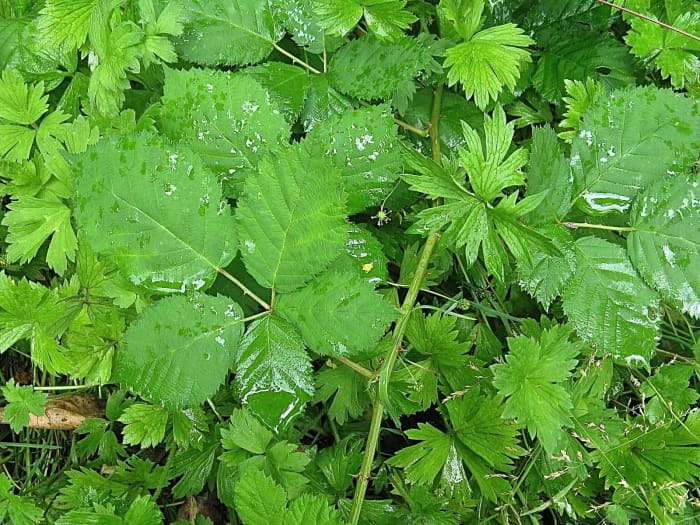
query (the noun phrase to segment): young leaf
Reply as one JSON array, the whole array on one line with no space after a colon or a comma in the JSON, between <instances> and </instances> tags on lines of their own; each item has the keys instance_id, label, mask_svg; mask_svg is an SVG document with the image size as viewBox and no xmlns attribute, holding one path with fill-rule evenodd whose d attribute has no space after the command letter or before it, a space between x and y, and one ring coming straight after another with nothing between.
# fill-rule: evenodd
<instances>
[{"instance_id":1,"label":"young leaf","mask_svg":"<svg viewBox=\"0 0 700 525\"><path fill-rule=\"evenodd\" d=\"M16 385L12 377L4 386L0 387L7 403L4 409L3 418L3 422L10 423L10 426L14 432L18 432L30 423L30 412L36 416L43 416L48 397L46 393L34 391L33 386L24 386Z\"/></svg>"},{"instance_id":2,"label":"young leaf","mask_svg":"<svg viewBox=\"0 0 700 525\"><path fill-rule=\"evenodd\" d=\"M587 213L602 214L613 212L626 212L641 189L658 178L660 173L682 171L695 160L700 141L700 117L697 102L681 94L651 86L630 88L613 92L609 97L598 97L583 118L578 136L573 139L571 163L574 179L574 197L577 205Z\"/></svg>"},{"instance_id":3,"label":"young leaf","mask_svg":"<svg viewBox=\"0 0 700 525\"><path fill-rule=\"evenodd\" d=\"M329 34L343 36L351 30L359 21L363 14L368 28L377 36L381 38L399 38L411 24L416 21L416 17L403 9L406 4L406 0L349 0L345 1L337 0L320 0L315 3L315 11L319 15L320 21Z\"/></svg>"},{"instance_id":4,"label":"young leaf","mask_svg":"<svg viewBox=\"0 0 700 525\"><path fill-rule=\"evenodd\" d=\"M376 106L371 108L364 108L346 111L341 115L329 118L315 127L308 134L304 144L310 151L324 156L332 160L333 164L341 171L343 184L348 195L347 209L349 214L360 212L370 206L377 205L389 196L402 166L400 151L398 145L399 141L392 115L388 107Z\"/></svg>"},{"instance_id":5,"label":"young leaf","mask_svg":"<svg viewBox=\"0 0 700 525\"><path fill-rule=\"evenodd\" d=\"M161 406L149 404L137 403L126 408L118 420L125 425L123 432L123 443L129 445L140 445L142 448L153 447L162 442L165 436L166 425L168 421L168 411Z\"/></svg>"},{"instance_id":6,"label":"young leaf","mask_svg":"<svg viewBox=\"0 0 700 525\"><path fill-rule=\"evenodd\" d=\"M242 312L239 306L221 295L216 297L200 294L185 297L173 296L163 299L145 310L137 320L128 327L122 346L115 356L114 378L130 390L171 410L199 405L208 397L213 395L224 380L234 361L243 329Z\"/></svg>"},{"instance_id":7,"label":"young leaf","mask_svg":"<svg viewBox=\"0 0 700 525\"><path fill-rule=\"evenodd\" d=\"M529 52L522 48L535 44L533 40L514 24L510 23L481 30L465 41L447 50L445 56L444 67L448 69L447 74L449 85L461 83L468 98L474 97L476 104L483 110L491 99L497 99L504 86L510 90L514 89L519 76L519 70L522 63L530 60Z\"/></svg>"},{"instance_id":8,"label":"young leaf","mask_svg":"<svg viewBox=\"0 0 700 525\"><path fill-rule=\"evenodd\" d=\"M23 196L8 205L8 211L2 220L2 224L8 227L8 234L5 241L10 245L7 251L8 261L23 264L33 259L45 241L51 237L46 257L47 264L61 276L67 270L67 260L74 261L77 248L77 240L71 225L71 210L58 198L39 198Z\"/></svg>"},{"instance_id":9,"label":"young leaf","mask_svg":"<svg viewBox=\"0 0 700 525\"><path fill-rule=\"evenodd\" d=\"M290 324L274 315L268 315L264 318L250 325L241 343L241 351L238 357L236 368L237 385L243 402L251 411L276 432L281 432L302 410L306 402L312 398L314 390L312 378L311 361L304 349L303 342Z\"/></svg>"},{"instance_id":10,"label":"young leaf","mask_svg":"<svg viewBox=\"0 0 700 525\"><path fill-rule=\"evenodd\" d=\"M274 437L273 433L266 427L261 424L248 410L242 409L235 409L230 417L229 424L229 428L221 429L221 440L223 448L227 450L238 449L242 449L252 454L260 455L265 453ZM221 457L225 459L226 453Z\"/></svg>"},{"instance_id":11,"label":"young leaf","mask_svg":"<svg viewBox=\"0 0 700 525\"><path fill-rule=\"evenodd\" d=\"M514 132L514 126L512 122L507 125L505 113L500 105L494 109L492 118L485 117L484 123L485 143L481 141L479 134L467 124L463 124L463 132L467 142L467 148L459 148L459 156L461 164L466 171L475 194L484 201L489 202L493 200L507 187L523 185L524 181L524 175L520 170L527 163L528 155L527 151L523 149L517 149L508 156Z\"/></svg>"},{"instance_id":12,"label":"young leaf","mask_svg":"<svg viewBox=\"0 0 700 525\"><path fill-rule=\"evenodd\" d=\"M43 510L34 503L31 498L14 494L12 490L12 482L4 472L0 474L0 520L15 525L38 525L42 521L44 514Z\"/></svg>"},{"instance_id":13,"label":"young leaf","mask_svg":"<svg viewBox=\"0 0 700 525\"><path fill-rule=\"evenodd\" d=\"M584 237L575 242L576 270L564 293L563 306L570 322L580 337L593 346L618 358L624 358L630 363L639 362L648 367L658 330L659 319L655 312L659 306L658 295L645 285L632 266L623 250L618 246L597 237Z\"/></svg>"},{"instance_id":14,"label":"young leaf","mask_svg":"<svg viewBox=\"0 0 700 525\"><path fill-rule=\"evenodd\" d=\"M176 48L180 56L195 63L206 65L243 65L262 61L270 54L274 45L283 37L283 32L273 18L270 2L266 0L182 0L187 21L184 26L184 33L176 40Z\"/></svg>"},{"instance_id":15,"label":"young leaf","mask_svg":"<svg viewBox=\"0 0 700 525\"><path fill-rule=\"evenodd\" d=\"M347 237L345 215L345 194L339 186L341 173L322 157L310 157L301 147L290 147L274 157L267 157L260 162L257 175L247 178L243 196L239 200L236 214L243 260L248 271L261 285L283 292L290 292L300 287L330 264L342 248Z\"/></svg>"},{"instance_id":16,"label":"young leaf","mask_svg":"<svg viewBox=\"0 0 700 525\"><path fill-rule=\"evenodd\" d=\"M157 136L141 134L104 140L79 157L75 164L75 214L77 223L93 249L111 258L131 281L155 292L169 292L203 288L212 283L219 268L226 266L234 257L236 249L235 228L226 202L216 179L193 153L181 146L169 147ZM182 219L183 210L187 210L187 220Z\"/></svg>"},{"instance_id":17,"label":"young leaf","mask_svg":"<svg viewBox=\"0 0 700 525\"><path fill-rule=\"evenodd\" d=\"M188 144L222 180L242 180L241 175L235 176L237 172L256 167L260 158L272 147L287 142L289 138L289 126L275 103L270 100L270 94L249 76L195 68L188 70L166 70L160 123L164 133L174 141Z\"/></svg>"},{"instance_id":18,"label":"young leaf","mask_svg":"<svg viewBox=\"0 0 700 525\"><path fill-rule=\"evenodd\" d=\"M52 47L63 47L72 50L82 46L87 37L90 26L97 14L99 0L48 0L45 6L41 11L37 28L42 38Z\"/></svg>"},{"instance_id":19,"label":"young leaf","mask_svg":"<svg viewBox=\"0 0 700 525\"><path fill-rule=\"evenodd\" d=\"M501 395L507 396L503 418L515 418L521 423L527 425L531 438L537 436L545 449L550 454L556 452L562 435L561 426L571 426L571 410L573 406L569 391L560 384L571 375L571 370L576 364L575 357L580 353L580 345L569 341L571 329L565 326L557 326L543 332L539 340L523 336L507 339L510 351L506 358L506 363L491 366L494 372L494 386L498 388Z\"/></svg>"},{"instance_id":20,"label":"young leaf","mask_svg":"<svg viewBox=\"0 0 700 525\"><path fill-rule=\"evenodd\" d=\"M284 516L286 505L286 495L283 488L278 485L268 476L262 472L252 469L246 469L242 475L235 487L235 508L244 525L283 525L284 521Z\"/></svg>"},{"instance_id":21,"label":"young leaf","mask_svg":"<svg viewBox=\"0 0 700 525\"><path fill-rule=\"evenodd\" d=\"M276 312L289 321L298 329L308 346L317 353L335 356L353 356L368 349L378 341L396 316L394 309L375 292L372 284L355 275L331 270L318 276L304 287L292 293L279 295L276 305Z\"/></svg>"},{"instance_id":22,"label":"young leaf","mask_svg":"<svg viewBox=\"0 0 700 525\"><path fill-rule=\"evenodd\" d=\"M48 109L48 95L44 95L44 86L41 82L31 87L24 82L22 75L13 69L5 69L0 80L0 122L4 122L22 125L30 125L36 123Z\"/></svg>"},{"instance_id":23,"label":"young leaf","mask_svg":"<svg viewBox=\"0 0 700 525\"><path fill-rule=\"evenodd\" d=\"M696 189L700 183L697 175L683 176L665 177L650 185L634 203L631 213L631 224L634 229L628 237L628 252L634 266L648 283L660 292L663 298L694 317L700 317L700 276L697 271L700 266L700 201L696 196Z\"/></svg>"},{"instance_id":24,"label":"young leaf","mask_svg":"<svg viewBox=\"0 0 700 525\"><path fill-rule=\"evenodd\" d=\"M309 72L299 67L279 62L270 62L257 66L246 68L243 73L253 78L276 99L277 104L283 112L288 123L293 124L297 119L304 105L310 84Z\"/></svg>"}]
</instances>

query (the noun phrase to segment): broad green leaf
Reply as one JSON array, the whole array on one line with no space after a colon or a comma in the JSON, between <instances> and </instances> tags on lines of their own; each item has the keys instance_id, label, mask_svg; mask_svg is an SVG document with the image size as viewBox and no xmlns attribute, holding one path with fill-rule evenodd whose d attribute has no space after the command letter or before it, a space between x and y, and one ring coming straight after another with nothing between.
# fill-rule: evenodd
<instances>
[{"instance_id":1,"label":"broad green leaf","mask_svg":"<svg viewBox=\"0 0 700 525\"><path fill-rule=\"evenodd\" d=\"M0 158L4 158L10 161L23 161L29 159L36 135L36 131L32 128L14 124L0 124Z\"/></svg>"},{"instance_id":2,"label":"broad green leaf","mask_svg":"<svg viewBox=\"0 0 700 525\"><path fill-rule=\"evenodd\" d=\"M227 450L239 448L251 453L259 455L264 454L268 448L274 437L273 433L266 427L259 422L248 410L242 409L235 409L232 413L229 420L229 429L221 429L221 440L223 448Z\"/></svg>"},{"instance_id":3,"label":"broad green leaf","mask_svg":"<svg viewBox=\"0 0 700 525\"><path fill-rule=\"evenodd\" d=\"M164 132L173 141L187 143L222 180L240 184L243 176L237 172L255 168L263 154L271 147L287 142L289 138L289 126L275 103L270 100L270 94L254 80L245 75L227 73L211 70L194 69L178 70L166 69L160 122Z\"/></svg>"},{"instance_id":4,"label":"broad green leaf","mask_svg":"<svg viewBox=\"0 0 700 525\"><path fill-rule=\"evenodd\" d=\"M91 23L96 15L98 4L103 3L99 0L48 0L39 17L38 27L41 37L52 46L63 46L71 50L80 47L86 40Z\"/></svg>"},{"instance_id":5,"label":"broad green leaf","mask_svg":"<svg viewBox=\"0 0 700 525\"><path fill-rule=\"evenodd\" d=\"M631 214L632 231L628 237L628 252L633 264L649 285L658 290L664 299L696 318L700 317L700 232L700 200L697 196L697 189L700 184L700 178L696 175L685 176L677 175L664 178L648 186L633 204Z\"/></svg>"},{"instance_id":6,"label":"broad green leaf","mask_svg":"<svg viewBox=\"0 0 700 525\"><path fill-rule=\"evenodd\" d=\"M405 473L406 481L413 484L430 485L441 472L445 469L452 473L461 473L462 479L465 479L464 468L459 457L453 457L454 444L451 437L428 423L418 423L418 428L407 430L406 434L409 439L421 442L405 447L392 456L387 462L390 465L403 468Z\"/></svg>"},{"instance_id":7,"label":"broad green leaf","mask_svg":"<svg viewBox=\"0 0 700 525\"><path fill-rule=\"evenodd\" d=\"M355 0L314 0L314 10L322 27L330 34L334 34L339 36L343 36L351 30L359 21L363 14L363 10L362 3Z\"/></svg>"},{"instance_id":8,"label":"broad green leaf","mask_svg":"<svg viewBox=\"0 0 700 525\"><path fill-rule=\"evenodd\" d=\"M176 498L181 498L195 495L201 493L211 474L215 461L220 450L218 441L210 440L202 447L190 447L184 450L177 451L169 473L170 477L182 476L172 489L173 496ZM210 433L207 437L210 439L213 437Z\"/></svg>"},{"instance_id":9,"label":"broad green leaf","mask_svg":"<svg viewBox=\"0 0 700 525\"><path fill-rule=\"evenodd\" d=\"M576 357L580 351L580 344L569 341L571 330L568 326L556 326L543 332L539 340L523 336L508 339L509 352L504 363L491 366L494 373L494 386L499 389L499 394L507 397L503 414L503 418L514 418L520 423L527 425L531 437L537 437L547 452L551 454L558 451L557 447L561 439L563 426L570 426L573 405L569 391L562 383L571 375L571 370L576 364Z\"/></svg>"},{"instance_id":10,"label":"broad green leaf","mask_svg":"<svg viewBox=\"0 0 700 525\"><path fill-rule=\"evenodd\" d=\"M305 403L312 398L314 390L312 375L311 361L304 348L303 341L290 324L274 315L267 315L264 319L257 321L249 326L241 345L236 367L236 382L242 401L251 411L276 432L282 432L303 409Z\"/></svg>"},{"instance_id":11,"label":"broad green leaf","mask_svg":"<svg viewBox=\"0 0 700 525\"><path fill-rule=\"evenodd\" d=\"M345 195L340 186L340 172L324 157L310 157L302 148L295 146L278 152L276 156L267 157L260 161L257 174L250 176L246 181L244 192L238 203L236 214L243 260L248 271L261 285L283 292L293 291L326 268L342 248L347 237L347 224L345 220Z\"/></svg>"},{"instance_id":12,"label":"broad green leaf","mask_svg":"<svg viewBox=\"0 0 700 525\"><path fill-rule=\"evenodd\" d=\"M308 134L304 144L309 150L329 158L341 172L343 184L348 196L348 214L359 212L370 206L377 205L390 194L402 165L398 136L389 107L381 106L374 107L349 110L336 117L332 117L316 126Z\"/></svg>"},{"instance_id":13,"label":"broad green leaf","mask_svg":"<svg viewBox=\"0 0 700 525\"><path fill-rule=\"evenodd\" d=\"M622 248L605 240L594 237L584 237L577 240L574 247L576 255L576 270L564 293L563 306L569 321L581 338L599 350L610 353L617 358L623 358L630 364L648 366L656 341L659 319L656 313L659 307L658 295L645 285L634 269Z\"/></svg>"},{"instance_id":14,"label":"broad green leaf","mask_svg":"<svg viewBox=\"0 0 700 525\"><path fill-rule=\"evenodd\" d=\"M391 41L380 40L370 35L366 35L344 45L331 59L329 78L332 85L341 92L361 99L372 100L382 99L389 101L393 98L400 111L405 108L415 92L414 79L419 73L437 71L439 67L432 58L430 53L421 40L404 36Z\"/></svg>"},{"instance_id":15,"label":"broad green leaf","mask_svg":"<svg viewBox=\"0 0 700 525\"><path fill-rule=\"evenodd\" d=\"M180 56L195 63L206 65L243 65L263 61L272 51L274 45L283 37L283 32L273 18L270 2L266 0L181 0L186 16L183 33L176 41L176 48Z\"/></svg>"},{"instance_id":16,"label":"broad green leaf","mask_svg":"<svg viewBox=\"0 0 700 525\"><path fill-rule=\"evenodd\" d=\"M331 270L318 276L301 289L288 294L279 294L275 310L297 328L309 347L317 353L335 356L353 356L368 349L380 339L396 315L393 307L374 291L373 285L355 274Z\"/></svg>"},{"instance_id":17,"label":"broad green leaf","mask_svg":"<svg viewBox=\"0 0 700 525\"><path fill-rule=\"evenodd\" d=\"M140 445L142 448L153 447L162 442L165 436L166 425L168 421L168 411L161 406L141 403L136 403L126 408L118 420L125 425L123 431L123 443L127 445Z\"/></svg>"},{"instance_id":18,"label":"broad green leaf","mask_svg":"<svg viewBox=\"0 0 700 525\"><path fill-rule=\"evenodd\" d=\"M700 396L695 388L690 387L690 382L694 372L694 367L690 364L677 362L663 366L657 370L655 374L644 382L640 390L646 397L645 415L653 425L661 421L683 415L693 406Z\"/></svg>"},{"instance_id":19,"label":"broad green leaf","mask_svg":"<svg viewBox=\"0 0 700 525\"><path fill-rule=\"evenodd\" d=\"M284 516L284 521L285 525L306 525L313 523L316 525L344 525L346 522L342 519L340 514L336 509L332 507L324 496L313 494L303 494L298 498L291 502L287 511Z\"/></svg>"},{"instance_id":20,"label":"broad green leaf","mask_svg":"<svg viewBox=\"0 0 700 525\"><path fill-rule=\"evenodd\" d=\"M552 223L564 217L570 209L572 185L571 180L571 169L569 163L560 150L556 133L549 127L534 129L529 172L527 176L527 196L546 192L545 198L537 208L528 214L526 218L530 223L539 224Z\"/></svg>"},{"instance_id":21,"label":"broad green leaf","mask_svg":"<svg viewBox=\"0 0 700 525\"><path fill-rule=\"evenodd\" d=\"M275 14L282 22L286 30L290 33L292 38L299 46L304 47L311 53L321 54L324 51L326 40L323 29L321 25L321 21L314 11L315 0L287 0L287 1L273 4L273 8L277 10Z\"/></svg>"},{"instance_id":22,"label":"broad green leaf","mask_svg":"<svg viewBox=\"0 0 700 525\"><path fill-rule=\"evenodd\" d=\"M44 94L43 82L30 87L24 81L22 77L17 71L10 69L5 69L0 80L0 120L9 123L24 125L34 124L48 109L48 95Z\"/></svg>"},{"instance_id":23,"label":"broad green leaf","mask_svg":"<svg viewBox=\"0 0 700 525\"><path fill-rule=\"evenodd\" d=\"M546 47L545 51L539 59L532 77L533 84L540 94L549 101L559 103L565 91L565 79L584 81L590 78L598 81L609 89L622 88L634 82L632 63L628 48L620 42L610 33L600 33L585 29L566 33L566 37Z\"/></svg>"},{"instance_id":24,"label":"broad green leaf","mask_svg":"<svg viewBox=\"0 0 700 525\"><path fill-rule=\"evenodd\" d=\"M327 75L315 75L310 77L310 83L309 90L305 105L300 116L300 122L307 133L320 123L325 122L327 118L335 115L339 115L350 109L355 109L350 99L331 86Z\"/></svg>"},{"instance_id":25,"label":"broad green leaf","mask_svg":"<svg viewBox=\"0 0 700 525\"><path fill-rule=\"evenodd\" d=\"M198 157L182 146L169 146L156 136L141 134L120 136L102 141L75 160L75 215L78 226L93 249L113 260L130 280L152 291L169 292L204 288L213 282L219 268L226 266L233 259L236 249L235 228L226 202L222 197L220 186L213 174L203 167Z\"/></svg>"},{"instance_id":26,"label":"broad green leaf","mask_svg":"<svg viewBox=\"0 0 700 525\"><path fill-rule=\"evenodd\" d=\"M521 64L530 60L529 52L522 48L535 44L533 40L514 24L510 23L479 31L466 41L446 50L444 65L447 70L447 78L450 86L459 82L464 88L467 98L474 98L475 103L483 110L491 100L495 100L504 88L513 90L519 77Z\"/></svg>"},{"instance_id":27,"label":"broad green leaf","mask_svg":"<svg viewBox=\"0 0 700 525\"><path fill-rule=\"evenodd\" d=\"M484 9L484 0L476 0L467 2L459 0L441 0L437 8L438 19L440 23L440 35L444 38L449 38L456 41L464 39L469 40L479 28L482 22L482 17Z\"/></svg>"},{"instance_id":28,"label":"broad green leaf","mask_svg":"<svg viewBox=\"0 0 700 525\"><path fill-rule=\"evenodd\" d=\"M115 356L114 379L133 392L170 410L200 405L207 397L212 396L224 381L234 361L243 329L242 312L239 306L222 296L215 297L197 293L188 296L172 296L161 300L143 311L137 320L130 325L126 332L123 344Z\"/></svg>"},{"instance_id":29,"label":"broad green leaf","mask_svg":"<svg viewBox=\"0 0 700 525\"><path fill-rule=\"evenodd\" d=\"M361 224L348 223L348 238L345 245L345 253L341 253L333 262L331 266L332 269L357 275L375 285L386 282L388 274L388 259L384 253L382 244L371 232L367 227Z\"/></svg>"},{"instance_id":30,"label":"broad green leaf","mask_svg":"<svg viewBox=\"0 0 700 525\"><path fill-rule=\"evenodd\" d=\"M492 118L486 116L484 122L485 141L482 141L478 133L467 124L463 124L463 131L468 147L458 149L461 165L465 169L474 192L480 199L489 202L496 198L505 188L522 185L525 178L520 169L527 163L528 155L527 150L518 148L509 155L514 133L514 126L512 122L507 124L505 113L500 105L493 110Z\"/></svg>"},{"instance_id":31,"label":"broad green leaf","mask_svg":"<svg viewBox=\"0 0 700 525\"><path fill-rule=\"evenodd\" d=\"M7 252L7 256L10 263L18 261L23 264L33 259L45 241L51 237L46 257L47 264L61 276L67 270L67 260L74 261L77 248L77 240L71 225L71 209L60 200L55 198L37 198L24 196L8 205L8 211L2 220L2 225L9 227L6 241L9 245Z\"/></svg>"},{"instance_id":32,"label":"broad green leaf","mask_svg":"<svg viewBox=\"0 0 700 525\"><path fill-rule=\"evenodd\" d=\"M279 62L270 62L257 66L246 68L243 73L251 77L270 93L282 111L288 123L293 124L297 120L304 105L310 84L309 73L305 70L299 67ZM277 114L273 108L273 114Z\"/></svg>"},{"instance_id":33,"label":"broad green leaf","mask_svg":"<svg viewBox=\"0 0 700 525\"><path fill-rule=\"evenodd\" d=\"M262 472L252 469L246 469L235 486L235 508L244 525L281 525L285 523L284 516L286 505L286 495L283 488L276 484L273 479Z\"/></svg>"},{"instance_id":34,"label":"broad green leaf","mask_svg":"<svg viewBox=\"0 0 700 525\"><path fill-rule=\"evenodd\" d=\"M570 233L561 226L549 225L539 230L549 239L561 254L552 254L539 250L532 250L529 257L517 259L517 265L518 277L520 286L541 303L545 309L549 309L553 300L561 295L575 271L576 265L576 258L573 239Z\"/></svg>"},{"instance_id":35,"label":"broad green leaf","mask_svg":"<svg viewBox=\"0 0 700 525\"><path fill-rule=\"evenodd\" d=\"M44 415L45 407L48 397L46 393L40 392L36 392L32 386L24 386L16 385L12 377L5 385L0 388L7 403L3 409L3 422L8 423L14 432L18 432L30 423L30 413L38 417Z\"/></svg>"},{"instance_id":36,"label":"broad green leaf","mask_svg":"<svg viewBox=\"0 0 700 525\"><path fill-rule=\"evenodd\" d=\"M640 190L663 174L683 171L695 160L700 142L700 104L686 96L652 86L630 88L613 92L608 97L598 97L583 118L578 135L572 142L571 164L574 177L574 200L586 213L601 214L612 212L627 212Z\"/></svg>"},{"instance_id":37,"label":"broad green leaf","mask_svg":"<svg viewBox=\"0 0 700 525\"><path fill-rule=\"evenodd\" d=\"M364 12L364 18L368 28L378 37L391 39L400 37L417 19L411 12L404 9L408 0L363 0Z\"/></svg>"},{"instance_id":38,"label":"broad green leaf","mask_svg":"<svg viewBox=\"0 0 700 525\"><path fill-rule=\"evenodd\" d=\"M128 509L124 515L124 524L131 523L137 523L141 525L159 525L163 523L163 516L157 503L148 495L143 495L134 499L131 503Z\"/></svg>"}]
</instances>

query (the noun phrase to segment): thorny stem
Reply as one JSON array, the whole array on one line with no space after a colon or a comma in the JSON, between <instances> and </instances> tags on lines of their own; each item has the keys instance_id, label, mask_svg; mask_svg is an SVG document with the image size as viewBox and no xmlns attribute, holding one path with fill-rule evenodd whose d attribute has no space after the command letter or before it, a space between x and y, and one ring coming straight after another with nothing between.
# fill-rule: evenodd
<instances>
[{"instance_id":1,"label":"thorny stem","mask_svg":"<svg viewBox=\"0 0 700 525\"><path fill-rule=\"evenodd\" d=\"M597 2L629 14L644 20L678 33L694 40L700 41L700 36L687 32L679 28L660 21L656 19L622 6L620 6L606 0L596 0Z\"/></svg>"},{"instance_id":2,"label":"thorny stem","mask_svg":"<svg viewBox=\"0 0 700 525\"><path fill-rule=\"evenodd\" d=\"M290 59L294 63L301 65L309 71L316 74L321 74L323 73L306 62L300 59L277 44L274 44L274 49Z\"/></svg>"},{"instance_id":3,"label":"thorny stem","mask_svg":"<svg viewBox=\"0 0 700 525\"><path fill-rule=\"evenodd\" d=\"M382 423L385 405L388 401L388 386L397 356L400 350L407 324L416 301L433 251L440 237L439 231L429 235L422 250L418 264L409 288L400 310L401 315L394 328L392 340L392 347L386 355L379 374L380 378L379 388L376 390L371 421L366 443L364 455L352 503L350 518L350 525L358 524L369 481ZM434 95L430 126L430 132L433 160L440 163L439 138L439 129L438 125L444 85L439 84Z\"/></svg>"},{"instance_id":4,"label":"thorny stem","mask_svg":"<svg viewBox=\"0 0 700 525\"><path fill-rule=\"evenodd\" d=\"M605 225L601 224L585 223L569 222L560 222L560 224L570 229L585 228L605 230L619 232L632 232L637 230L633 227L613 226Z\"/></svg>"},{"instance_id":5,"label":"thorny stem","mask_svg":"<svg viewBox=\"0 0 700 525\"><path fill-rule=\"evenodd\" d=\"M217 272L219 273L229 280L241 289L244 294L249 296L263 308L267 311L271 311L272 309L271 305L266 302L258 296L247 287L239 280L224 269L222 268L217 268Z\"/></svg>"}]
</instances>

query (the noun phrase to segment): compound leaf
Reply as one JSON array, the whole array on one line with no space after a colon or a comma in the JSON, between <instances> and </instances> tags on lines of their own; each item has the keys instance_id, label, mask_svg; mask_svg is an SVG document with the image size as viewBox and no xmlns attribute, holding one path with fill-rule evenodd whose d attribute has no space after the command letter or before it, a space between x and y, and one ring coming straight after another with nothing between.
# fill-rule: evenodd
<instances>
[{"instance_id":1,"label":"compound leaf","mask_svg":"<svg viewBox=\"0 0 700 525\"><path fill-rule=\"evenodd\" d=\"M301 286L328 266L342 248L347 237L347 224L345 218L345 195L340 187L340 173L326 158L310 156L299 147L292 147L260 161L257 174L248 177L236 211L243 261L248 271L261 285L283 292L289 292Z\"/></svg>"},{"instance_id":2,"label":"compound leaf","mask_svg":"<svg viewBox=\"0 0 700 525\"><path fill-rule=\"evenodd\" d=\"M584 237L576 241L574 248L576 255L576 270L564 293L563 302L564 311L579 336L593 346L618 358L624 358L630 363L637 362L647 366L655 344L659 320L655 312L660 304L657 294L645 285L644 281L639 277L622 248L605 240L594 237Z\"/></svg>"},{"instance_id":3,"label":"compound leaf","mask_svg":"<svg viewBox=\"0 0 700 525\"><path fill-rule=\"evenodd\" d=\"M161 406L141 403L136 403L126 408L118 420L125 425L123 431L123 444L139 445L143 448L152 447L161 443L165 436L166 425L168 421L168 411Z\"/></svg>"},{"instance_id":4,"label":"compound leaf","mask_svg":"<svg viewBox=\"0 0 700 525\"><path fill-rule=\"evenodd\" d=\"M469 39L447 50L445 56L444 67L448 69L447 78L450 86L459 82L464 88L467 98L474 98L475 103L483 110L491 99L495 100L504 87L513 90L519 77L521 64L530 60L529 52L522 48L535 44L533 40L514 24L505 24L479 31Z\"/></svg>"},{"instance_id":5,"label":"compound leaf","mask_svg":"<svg viewBox=\"0 0 700 525\"><path fill-rule=\"evenodd\" d=\"M304 348L303 341L290 324L275 315L267 315L264 319L257 321L249 326L241 345L242 349L238 357L236 367L237 385L243 402L251 411L276 432L282 431L302 410L306 402L312 398L314 392L311 361Z\"/></svg>"},{"instance_id":6,"label":"compound leaf","mask_svg":"<svg viewBox=\"0 0 700 525\"><path fill-rule=\"evenodd\" d=\"M185 12L186 20L183 33L176 41L176 48L180 56L193 62L204 65L243 65L262 61L272 52L274 45L283 37L283 32L273 18L271 6L269 0L183 0L182 4Z\"/></svg>"},{"instance_id":7,"label":"compound leaf","mask_svg":"<svg viewBox=\"0 0 700 525\"><path fill-rule=\"evenodd\" d=\"M301 289L288 294L279 294L276 306L276 312L296 326L309 347L317 353L335 356L351 356L368 349L378 341L396 316L394 309L375 292L372 284L355 274L331 270L318 276Z\"/></svg>"},{"instance_id":8,"label":"compound leaf","mask_svg":"<svg viewBox=\"0 0 700 525\"><path fill-rule=\"evenodd\" d=\"M178 70L166 69L161 122L162 129L173 141L187 143L222 180L242 181L241 175L234 175L239 171L255 168L260 158L271 147L289 140L289 127L276 104L271 101L269 93L252 78L245 75L194 69Z\"/></svg>"},{"instance_id":9,"label":"compound leaf","mask_svg":"<svg viewBox=\"0 0 700 525\"><path fill-rule=\"evenodd\" d=\"M165 298L144 310L137 320L128 327L123 344L115 356L114 379L133 392L162 405L170 410L196 406L215 393L224 380L234 361L243 329L242 311L237 304L222 296L215 297L198 293L187 296L173 296Z\"/></svg>"},{"instance_id":10,"label":"compound leaf","mask_svg":"<svg viewBox=\"0 0 700 525\"><path fill-rule=\"evenodd\" d=\"M4 386L0 387L7 404L3 409L3 422L9 423L14 432L18 432L30 423L30 413L36 416L43 416L48 396L42 392L36 392L32 386L24 386L16 385L12 377Z\"/></svg>"},{"instance_id":11,"label":"compound leaf","mask_svg":"<svg viewBox=\"0 0 700 525\"><path fill-rule=\"evenodd\" d=\"M494 365L494 384L499 390L499 394L507 397L503 414L503 418L515 418L518 422L527 425L531 438L537 436L548 454L556 451L562 435L561 426L571 426L571 410L573 406L570 393L561 383L570 376L580 350L580 345L570 342L571 328L564 326L556 326L543 332L539 340L523 336L508 339L509 352L505 363Z\"/></svg>"},{"instance_id":12,"label":"compound leaf","mask_svg":"<svg viewBox=\"0 0 700 525\"><path fill-rule=\"evenodd\" d=\"M683 170L695 160L700 142L700 105L686 96L652 86L630 88L613 92L609 96L597 97L582 119L578 136L573 139L571 163L574 179L574 197L578 206L588 213L601 214L612 212L626 212L641 189L665 172L674 173Z\"/></svg>"},{"instance_id":13,"label":"compound leaf","mask_svg":"<svg viewBox=\"0 0 700 525\"><path fill-rule=\"evenodd\" d=\"M155 292L168 292L200 289L212 283L219 268L226 266L233 259L236 249L235 229L228 207L215 176L203 167L198 157L182 146L175 147L165 144L160 137L145 134L105 139L79 157L75 163L75 214L78 225L93 249L111 258L131 281Z\"/></svg>"},{"instance_id":14,"label":"compound leaf","mask_svg":"<svg viewBox=\"0 0 700 525\"><path fill-rule=\"evenodd\" d=\"M87 37L91 22L97 15L99 0L48 0L45 6L41 11L37 27L42 38L53 47L64 47L71 50L82 46Z\"/></svg>"},{"instance_id":15,"label":"compound leaf","mask_svg":"<svg viewBox=\"0 0 700 525\"><path fill-rule=\"evenodd\" d=\"M241 476L235 486L235 508L244 525L283 525L287 498L284 489L275 483L273 479L261 471L253 469L246 469Z\"/></svg>"},{"instance_id":16,"label":"compound leaf","mask_svg":"<svg viewBox=\"0 0 700 525\"><path fill-rule=\"evenodd\" d=\"M700 317L700 276L697 271L700 266L700 200L695 196L700 180L697 175L667 177L652 184L642 193L634 204L631 213L633 230L628 237L628 252L634 266L650 286L659 291L663 298L696 318Z\"/></svg>"}]
</instances>

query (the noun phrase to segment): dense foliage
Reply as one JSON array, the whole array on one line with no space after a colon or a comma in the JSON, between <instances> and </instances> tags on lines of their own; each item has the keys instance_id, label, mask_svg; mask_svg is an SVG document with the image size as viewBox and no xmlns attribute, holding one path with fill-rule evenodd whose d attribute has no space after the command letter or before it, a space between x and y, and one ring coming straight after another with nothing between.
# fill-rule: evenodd
<instances>
[{"instance_id":1,"label":"dense foliage","mask_svg":"<svg viewBox=\"0 0 700 525\"><path fill-rule=\"evenodd\" d=\"M700 523L700 412L697 407L700 351L700 3L694 0L626 0L617 7L590 0L0 0L0 353L3 398L0 455L0 521L21 525L240 523L245 525L531 523Z\"/></svg>"}]
</instances>

